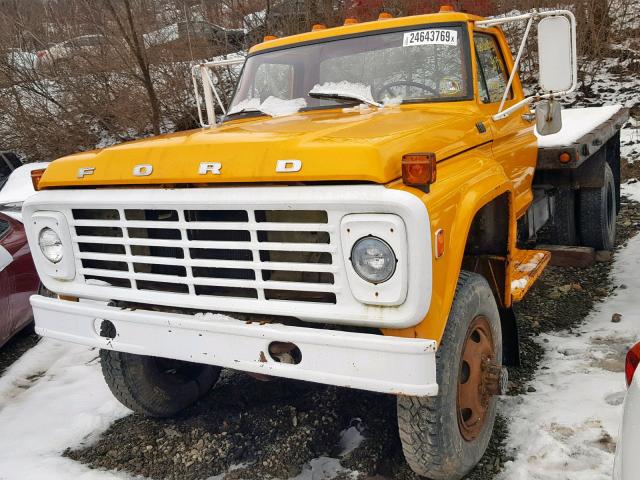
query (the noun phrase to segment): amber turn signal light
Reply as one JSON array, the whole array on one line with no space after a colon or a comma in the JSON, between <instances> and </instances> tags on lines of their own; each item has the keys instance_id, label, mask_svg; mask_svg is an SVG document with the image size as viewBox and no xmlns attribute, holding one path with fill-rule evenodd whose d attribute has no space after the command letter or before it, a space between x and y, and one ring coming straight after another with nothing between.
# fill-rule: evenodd
<instances>
[{"instance_id":1,"label":"amber turn signal light","mask_svg":"<svg viewBox=\"0 0 640 480\"><path fill-rule=\"evenodd\" d=\"M279 37L272 35L267 35L263 37L263 42L265 42L277 39Z\"/></svg>"},{"instance_id":2,"label":"amber turn signal light","mask_svg":"<svg viewBox=\"0 0 640 480\"><path fill-rule=\"evenodd\" d=\"M434 254L436 259L440 258L444 254L445 246L445 234L443 229L438 229L434 236Z\"/></svg>"},{"instance_id":3,"label":"amber turn signal light","mask_svg":"<svg viewBox=\"0 0 640 480\"><path fill-rule=\"evenodd\" d=\"M79 301L79 298L77 297L62 295L57 295L58 299L66 301L77 302Z\"/></svg>"},{"instance_id":4,"label":"amber turn signal light","mask_svg":"<svg viewBox=\"0 0 640 480\"><path fill-rule=\"evenodd\" d=\"M31 171L31 178L34 190L39 192L39 185L41 178L44 173L46 169L36 169Z\"/></svg>"},{"instance_id":5,"label":"amber turn signal light","mask_svg":"<svg viewBox=\"0 0 640 480\"><path fill-rule=\"evenodd\" d=\"M559 155L559 161L564 164L565 163L567 163L571 161L571 156L568 152L564 152Z\"/></svg>"},{"instance_id":6,"label":"amber turn signal light","mask_svg":"<svg viewBox=\"0 0 640 480\"><path fill-rule=\"evenodd\" d=\"M324 30L327 28L326 25L322 24L316 24L312 26L312 31L317 31Z\"/></svg>"},{"instance_id":7,"label":"amber turn signal light","mask_svg":"<svg viewBox=\"0 0 640 480\"><path fill-rule=\"evenodd\" d=\"M431 152L425 153L413 153L404 155L402 159L402 169L403 183L406 185L416 187L428 193L430 184L435 182L436 178L436 159L435 154Z\"/></svg>"}]
</instances>

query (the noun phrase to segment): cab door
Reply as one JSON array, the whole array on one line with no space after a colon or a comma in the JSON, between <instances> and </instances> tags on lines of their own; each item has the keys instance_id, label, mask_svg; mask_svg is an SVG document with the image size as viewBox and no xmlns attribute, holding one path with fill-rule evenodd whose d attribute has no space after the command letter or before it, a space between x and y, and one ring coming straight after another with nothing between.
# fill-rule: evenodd
<instances>
[{"instance_id":1,"label":"cab door","mask_svg":"<svg viewBox=\"0 0 640 480\"><path fill-rule=\"evenodd\" d=\"M484 118L483 123L491 129L494 139L492 148L494 157L502 166L506 174L512 181L515 193L514 205L517 218L525 213L533 198L531 187L537 159L537 142L533 129L533 123L523 118L523 114L528 113L530 109L526 106L504 119L495 121L490 117L497 113L508 83L508 78L513 64L513 60L503 35L496 29L487 29L480 31L474 31L474 52L476 61L478 98L479 108ZM519 78L516 76L508 94L503 110L524 98Z\"/></svg>"}]
</instances>

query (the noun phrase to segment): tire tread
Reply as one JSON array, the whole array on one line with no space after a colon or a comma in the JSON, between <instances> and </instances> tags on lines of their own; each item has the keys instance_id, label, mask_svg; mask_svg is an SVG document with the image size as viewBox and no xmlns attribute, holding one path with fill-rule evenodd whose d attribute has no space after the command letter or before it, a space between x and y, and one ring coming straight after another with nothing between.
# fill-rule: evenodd
<instances>
[{"instance_id":1,"label":"tire tread","mask_svg":"<svg viewBox=\"0 0 640 480\"><path fill-rule=\"evenodd\" d=\"M469 467L457 461L461 454L445 430L442 419L443 412L448 405L444 405L445 399L442 394L431 397L399 396L397 403L398 428L405 459L413 471L419 475L436 480L450 480L462 478L467 472ZM462 271L459 276L456 287L456 299L458 294L469 282L476 281L480 278L489 289L485 279L472 272ZM447 328L443 337L444 343L452 333ZM443 351L440 347L436 353L436 358L440 359ZM443 376L443 384L447 378ZM440 384L441 392L444 385Z\"/></svg>"}]
</instances>

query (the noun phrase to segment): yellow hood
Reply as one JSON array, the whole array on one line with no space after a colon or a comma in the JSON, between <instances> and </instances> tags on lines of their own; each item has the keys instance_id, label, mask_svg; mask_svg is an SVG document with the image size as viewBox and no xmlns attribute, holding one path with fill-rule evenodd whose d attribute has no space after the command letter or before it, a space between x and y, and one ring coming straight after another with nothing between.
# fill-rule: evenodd
<instances>
[{"instance_id":1,"label":"yellow hood","mask_svg":"<svg viewBox=\"0 0 640 480\"><path fill-rule=\"evenodd\" d=\"M306 112L279 118L262 117L228 122L215 128L183 132L130 142L99 150L72 155L53 162L42 177L40 188L72 186L143 185L156 184L278 182L353 181L385 183L401 177L401 159L403 154L424 151L435 152L439 160L489 140L490 133L478 134L473 116L477 111L466 103L408 105L349 112L339 109ZM276 172L278 160L300 160L301 170L294 172ZM145 176L134 175L134 168L141 165L152 165L152 172ZM198 173L202 163L220 163L220 169L210 167L205 174ZM145 166L137 173L149 173L150 169ZM285 165L290 168L294 165L290 162Z\"/></svg>"}]
</instances>

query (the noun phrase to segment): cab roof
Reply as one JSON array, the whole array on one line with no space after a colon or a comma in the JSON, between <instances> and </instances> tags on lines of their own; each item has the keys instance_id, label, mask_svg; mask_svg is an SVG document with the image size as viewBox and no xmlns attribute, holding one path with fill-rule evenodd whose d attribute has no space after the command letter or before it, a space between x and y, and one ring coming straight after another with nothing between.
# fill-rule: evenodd
<instances>
[{"instance_id":1,"label":"cab roof","mask_svg":"<svg viewBox=\"0 0 640 480\"><path fill-rule=\"evenodd\" d=\"M472 14L457 12L441 12L435 13L393 18L387 18L366 22L334 27L329 27L313 31L265 41L250 48L249 55L263 51L299 43L355 34L372 31L406 27L414 25L420 25L442 23L467 22L481 20L484 18Z\"/></svg>"}]
</instances>

